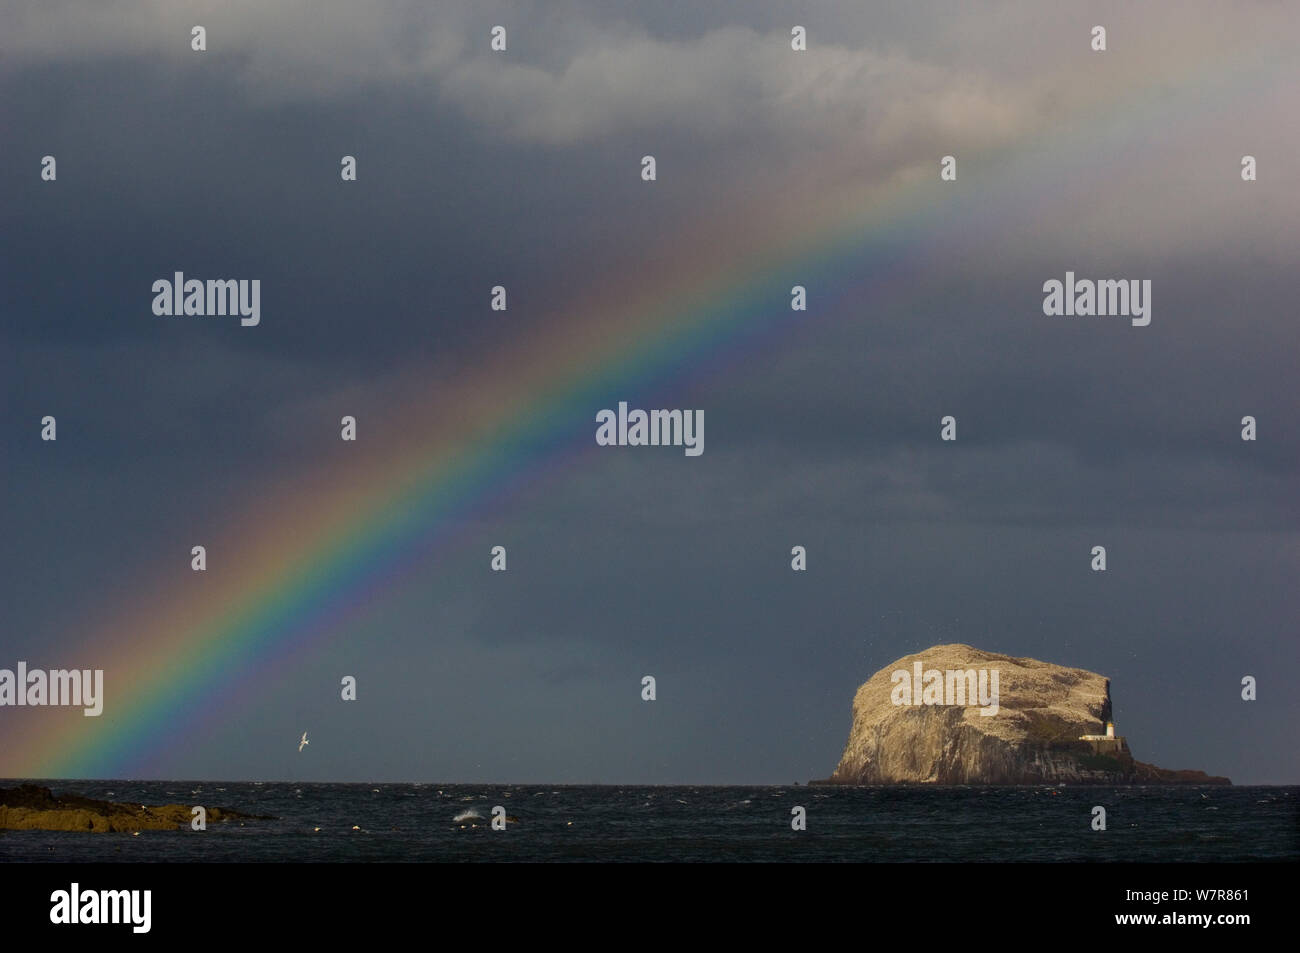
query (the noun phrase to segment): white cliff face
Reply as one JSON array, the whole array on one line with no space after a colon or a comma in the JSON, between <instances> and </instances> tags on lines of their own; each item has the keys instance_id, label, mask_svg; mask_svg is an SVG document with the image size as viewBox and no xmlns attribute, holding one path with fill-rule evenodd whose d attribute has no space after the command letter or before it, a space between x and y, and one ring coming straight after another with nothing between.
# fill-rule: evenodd
<instances>
[{"instance_id":1,"label":"white cliff face","mask_svg":"<svg viewBox=\"0 0 1300 953\"><path fill-rule=\"evenodd\" d=\"M923 783L950 784L999 784L1077 782L1123 783L1134 773L1134 763L1123 740L1114 745L1114 757L1100 756L1079 736L1100 732L1111 715L1108 679L1094 672L987 652L962 644L938 645L884 667L856 691L853 707L853 723L847 746L830 781L853 784ZM918 661L922 672L980 670L997 673L996 713L981 714L980 698L964 698L965 704L915 704L924 698L907 698L896 672L907 672L908 689L923 682L913 676Z\"/></svg>"}]
</instances>

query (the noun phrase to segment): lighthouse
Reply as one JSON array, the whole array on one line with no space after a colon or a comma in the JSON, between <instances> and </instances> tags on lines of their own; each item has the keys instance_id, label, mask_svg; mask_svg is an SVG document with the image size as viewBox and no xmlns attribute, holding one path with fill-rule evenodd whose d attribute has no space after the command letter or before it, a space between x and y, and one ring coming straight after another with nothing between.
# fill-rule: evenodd
<instances>
[{"instance_id":1,"label":"lighthouse","mask_svg":"<svg viewBox=\"0 0 1300 953\"><path fill-rule=\"evenodd\" d=\"M1114 742L1118 740L1115 733L1113 720L1105 723L1105 734L1087 734L1080 736L1080 740L1086 741L1097 742L1107 741Z\"/></svg>"}]
</instances>

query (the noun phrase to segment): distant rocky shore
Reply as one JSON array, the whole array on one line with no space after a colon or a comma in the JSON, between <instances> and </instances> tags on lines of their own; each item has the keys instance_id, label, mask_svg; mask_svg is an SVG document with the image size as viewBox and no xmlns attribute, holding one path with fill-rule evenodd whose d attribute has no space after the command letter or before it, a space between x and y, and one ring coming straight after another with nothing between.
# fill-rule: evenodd
<instances>
[{"instance_id":1,"label":"distant rocky shore","mask_svg":"<svg viewBox=\"0 0 1300 953\"><path fill-rule=\"evenodd\" d=\"M1169 770L1134 760L1125 738L1113 732L1109 679L1090 671L984 651L965 644L947 644L906 656L880 670L857 690L853 704L853 723L843 756L830 778L812 784L872 785L876 784L1005 785L1030 784L1231 784L1229 779L1191 770Z\"/></svg>"},{"instance_id":2,"label":"distant rocky shore","mask_svg":"<svg viewBox=\"0 0 1300 953\"><path fill-rule=\"evenodd\" d=\"M153 806L97 800L73 795L55 796L48 788L26 784L12 788L0 788L0 830L33 830L111 832L133 832L147 830L173 830L189 828L194 815L190 804L173 804ZM271 820L266 816L249 814L227 809L205 806L206 821L210 823L237 820Z\"/></svg>"}]
</instances>

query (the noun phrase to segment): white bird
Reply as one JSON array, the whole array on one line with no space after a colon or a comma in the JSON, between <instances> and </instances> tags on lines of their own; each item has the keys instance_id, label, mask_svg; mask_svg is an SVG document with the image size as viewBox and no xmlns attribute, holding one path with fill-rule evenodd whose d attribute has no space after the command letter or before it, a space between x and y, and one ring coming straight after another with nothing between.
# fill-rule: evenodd
<instances>
[{"instance_id":1,"label":"white bird","mask_svg":"<svg viewBox=\"0 0 1300 953\"><path fill-rule=\"evenodd\" d=\"M309 743L307 736L307 732L304 732L298 746L298 750L300 753L305 745L306 747Z\"/></svg>"}]
</instances>

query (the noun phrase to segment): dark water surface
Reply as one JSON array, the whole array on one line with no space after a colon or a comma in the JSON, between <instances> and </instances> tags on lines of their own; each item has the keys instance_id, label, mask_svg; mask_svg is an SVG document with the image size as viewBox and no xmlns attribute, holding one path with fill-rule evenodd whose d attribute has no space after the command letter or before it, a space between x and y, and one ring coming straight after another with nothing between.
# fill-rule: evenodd
<instances>
[{"instance_id":1,"label":"dark water surface","mask_svg":"<svg viewBox=\"0 0 1300 953\"><path fill-rule=\"evenodd\" d=\"M206 832L176 831L109 834L0 831L0 861L143 862L573 861L1048 862L1300 861L1300 787L1057 787L983 788L699 787L72 781L35 781L57 793L144 804L180 803L274 815L276 820L211 823ZM495 804L519 820L502 832L488 826ZM791 830L792 807L806 808L807 830ZM1106 808L1107 830L1091 830L1093 806Z\"/></svg>"}]
</instances>

